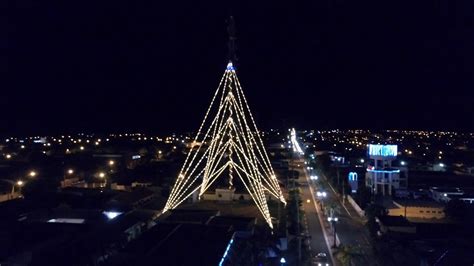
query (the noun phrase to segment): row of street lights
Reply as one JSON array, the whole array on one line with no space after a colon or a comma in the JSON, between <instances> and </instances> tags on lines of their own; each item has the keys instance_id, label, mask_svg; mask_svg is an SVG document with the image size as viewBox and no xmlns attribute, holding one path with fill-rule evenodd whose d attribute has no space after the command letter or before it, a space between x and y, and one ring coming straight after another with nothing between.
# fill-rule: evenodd
<instances>
[{"instance_id":1,"label":"row of street lights","mask_svg":"<svg viewBox=\"0 0 474 266\"><path fill-rule=\"evenodd\" d=\"M334 238L333 243L333 248L337 248L337 242L336 225L339 219L334 215L334 211L332 209L330 215L327 219L329 223L330 222L332 226ZM324 200L327 196L327 192L323 191L317 191L316 194L317 197L321 207L323 206L323 198ZM311 176L310 180L318 180L317 176Z\"/></svg>"}]
</instances>

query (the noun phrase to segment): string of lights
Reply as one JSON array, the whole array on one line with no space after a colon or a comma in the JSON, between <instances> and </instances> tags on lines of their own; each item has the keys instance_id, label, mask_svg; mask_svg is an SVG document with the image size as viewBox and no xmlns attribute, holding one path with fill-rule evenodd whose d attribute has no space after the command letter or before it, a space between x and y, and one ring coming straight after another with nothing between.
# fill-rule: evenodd
<instances>
[{"instance_id":1,"label":"string of lights","mask_svg":"<svg viewBox=\"0 0 474 266\"><path fill-rule=\"evenodd\" d=\"M175 208L196 192L200 198L215 182L228 169L228 188L233 189L235 176L239 178L269 226L273 228L267 201L267 195L272 196L286 203L267 154L261 137L234 69L231 62L227 66L226 70L213 97L183 165L179 173L163 211L164 212ZM209 119L212 112L216 113L213 119Z\"/></svg>"}]
</instances>

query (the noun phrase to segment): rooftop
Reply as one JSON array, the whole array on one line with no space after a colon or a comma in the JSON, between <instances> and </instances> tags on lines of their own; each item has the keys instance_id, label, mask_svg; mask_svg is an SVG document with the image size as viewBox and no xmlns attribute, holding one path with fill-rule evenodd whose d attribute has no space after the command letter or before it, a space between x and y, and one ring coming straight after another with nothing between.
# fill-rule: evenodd
<instances>
[{"instance_id":1,"label":"rooftop","mask_svg":"<svg viewBox=\"0 0 474 266\"><path fill-rule=\"evenodd\" d=\"M459 188L455 187L431 187L430 190L431 190L443 193L460 193L464 192Z\"/></svg>"},{"instance_id":2,"label":"rooftop","mask_svg":"<svg viewBox=\"0 0 474 266\"><path fill-rule=\"evenodd\" d=\"M165 265L169 266L178 265L218 265L233 234L228 228L194 224L158 224L128 246L119 260L108 265ZM206 253L206 256L201 255Z\"/></svg>"},{"instance_id":3,"label":"rooftop","mask_svg":"<svg viewBox=\"0 0 474 266\"><path fill-rule=\"evenodd\" d=\"M392 202L400 208L405 207L418 207L437 208L442 208L445 206L441 203L437 202L433 200L425 200L407 199L400 199Z\"/></svg>"}]
</instances>

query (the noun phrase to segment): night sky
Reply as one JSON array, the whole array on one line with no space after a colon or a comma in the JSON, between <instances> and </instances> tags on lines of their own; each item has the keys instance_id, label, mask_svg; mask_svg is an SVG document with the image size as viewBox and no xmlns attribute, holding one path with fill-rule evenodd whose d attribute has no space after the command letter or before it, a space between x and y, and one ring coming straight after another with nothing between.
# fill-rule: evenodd
<instances>
[{"instance_id":1,"label":"night sky","mask_svg":"<svg viewBox=\"0 0 474 266\"><path fill-rule=\"evenodd\" d=\"M474 0L390 1L372 0L366 1L328 0L298 1L236 1L231 8L231 1L130 1L120 0L51 1L18 0L1 2L0 62L1 80L0 97L2 109L0 134L44 134L51 133L144 131L152 133L192 131L198 127L227 63L227 42L226 19L231 12L234 16L237 28L238 74L259 127L264 129L293 126L300 128L439 129L474 130Z\"/></svg>"}]
</instances>

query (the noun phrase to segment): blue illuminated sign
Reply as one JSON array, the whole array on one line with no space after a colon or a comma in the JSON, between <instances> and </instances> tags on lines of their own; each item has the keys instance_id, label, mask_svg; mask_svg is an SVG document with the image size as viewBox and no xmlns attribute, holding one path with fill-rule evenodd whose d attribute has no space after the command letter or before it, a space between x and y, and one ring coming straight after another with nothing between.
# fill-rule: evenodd
<instances>
[{"instance_id":1,"label":"blue illuminated sign","mask_svg":"<svg viewBox=\"0 0 474 266\"><path fill-rule=\"evenodd\" d=\"M397 169L393 170L379 170L367 169L368 172L383 173L398 173L401 171Z\"/></svg>"},{"instance_id":2,"label":"blue illuminated sign","mask_svg":"<svg viewBox=\"0 0 474 266\"><path fill-rule=\"evenodd\" d=\"M358 180L358 176L356 172L350 172L348 176L349 181L356 181Z\"/></svg>"},{"instance_id":3,"label":"blue illuminated sign","mask_svg":"<svg viewBox=\"0 0 474 266\"><path fill-rule=\"evenodd\" d=\"M386 145L374 144L370 144L369 147L369 155L374 156L394 157L397 156L397 145Z\"/></svg>"}]
</instances>

